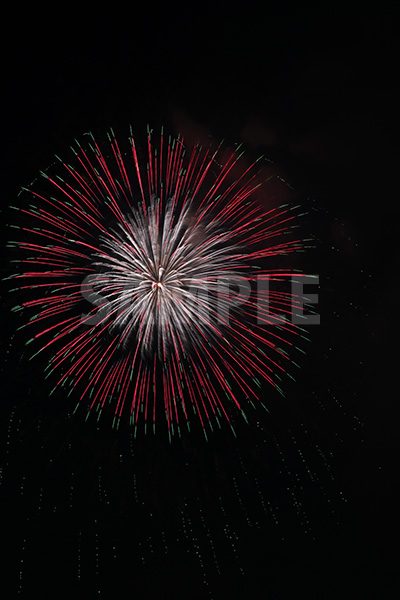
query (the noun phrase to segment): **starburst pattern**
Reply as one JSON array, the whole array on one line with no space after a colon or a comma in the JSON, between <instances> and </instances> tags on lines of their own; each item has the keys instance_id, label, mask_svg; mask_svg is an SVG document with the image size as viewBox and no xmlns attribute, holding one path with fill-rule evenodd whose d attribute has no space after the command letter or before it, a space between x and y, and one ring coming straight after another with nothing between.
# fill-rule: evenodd
<instances>
[{"instance_id":1,"label":"starburst pattern","mask_svg":"<svg viewBox=\"0 0 400 600\"><path fill-rule=\"evenodd\" d=\"M263 379L278 389L298 329L288 318L294 300L289 292L281 289L266 292L266 284L284 281L293 276L293 270L274 267L273 257L301 250L303 245L293 234L297 214L288 207L265 207L268 197L260 201L265 184L261 159L248 165L239 148L229 151L220 146L185 148L182 138L166 139L163 130L155 147L149 130L146 153L138 150L132 135L123 151L112 131L106 144L98 144L90 133L85 144L75 144L72 162L60 160L27 190L32 200L20 206L22 238L13 244L24 254L22 271L14 276L21 291L32 296L14 309L34 311L26 326L35 330L28 342L40 342L38 353L46 350L49 357L47 376L58 373L56 385L78 394L78 404L99 415L110 406L117 425L125 413L136 427L140 420L154 429L158 413L164 413L170 434L179 431L182 420L188 427L195 414L204 430L226 419L231 425L235 410L245 416L244 406L255 403Z\"/></svg>"}]
</instances>

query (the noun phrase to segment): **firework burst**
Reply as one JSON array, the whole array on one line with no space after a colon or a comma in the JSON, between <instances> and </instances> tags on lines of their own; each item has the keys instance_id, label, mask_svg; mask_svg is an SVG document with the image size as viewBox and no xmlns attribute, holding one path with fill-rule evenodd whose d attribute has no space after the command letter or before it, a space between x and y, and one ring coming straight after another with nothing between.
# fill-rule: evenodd
<instances>
[{"instance_id":1,"label":"firework burst","mask_svg":"<svg viewBox=\"0 0 400 600\"><path fill-rule=\"evenodd\" d=\"M288 319L293 301L290 292L279 289L266 293L266 284L291 278L293 271L273 267L273 257L302 250L302 243L293 235L296 213L288 207L266 207L258 201L264 184L261 159L247 165L239 149L228 151L221 146L185 148L182 138L167 139L162 130L155 147L149 130L146 152L138 150L132 134L123 150L112 131L106 143L99 145L90 133L85 144L76 143L71 162L59 160L27 190L31 200L19 207L21 240L10 243L23 253L21 272L13 276L27 299L14 309L33 311L22 327L34 331L27 343L36 342L41 345L34 355L45 350L50 358L46 375L57 378L55 386L77 393L78 405L99 416L110 406L116 426L126 414L136 428L139 421L154 428L160 413L165 415L170 435L197 417L204 430L226 419L231 425L234 413L256 403L263 379L278 389L298 328Z\"/></svg>"}]
</instances>

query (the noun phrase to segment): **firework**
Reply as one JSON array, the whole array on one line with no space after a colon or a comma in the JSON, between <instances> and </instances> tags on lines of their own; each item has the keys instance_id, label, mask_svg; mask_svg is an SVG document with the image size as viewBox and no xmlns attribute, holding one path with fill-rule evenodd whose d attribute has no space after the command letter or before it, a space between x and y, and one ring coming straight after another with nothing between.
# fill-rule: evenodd
<instances>
[{"instance_id":1,"label":"firework","mask_svg":"<svg viewBox=\"0 0 400 600\"><path fill-rule=\"evenodd\" d=\"M166 138L162 130L155 145L149 130L146 150L139 150L132 135L123 149L111 130L106 143L99 144L91 134L74 146L71 161L59 160L28 189L30 200L19 207L21 239L14 243L22 254L21 272L13 276L26 299L15 310L32 311L22 327L33 331L27 342L40 344L34 355L46 350L49 357L47 376L56 377L56 386L77 394L77 404L100 416L110 406L116 426L125 414L135 426L141 421L154 429L160 414L164 414L170 434L197 419L204 430L225 420L231 424L237 410L245 417L245 406L256 403L263 379L278 389L298 328L287 319L293 302L290 292L278 289L267 294L265 284L290 278L294 272L274 266L274 257L303 249L301 243L294 235L295 212L287 207L265 207L267 197L260 201L264 187L262 160L247 164L239 148L227 150L219 146L185 148L182 138Z\"/></svg>"}]
</instances>

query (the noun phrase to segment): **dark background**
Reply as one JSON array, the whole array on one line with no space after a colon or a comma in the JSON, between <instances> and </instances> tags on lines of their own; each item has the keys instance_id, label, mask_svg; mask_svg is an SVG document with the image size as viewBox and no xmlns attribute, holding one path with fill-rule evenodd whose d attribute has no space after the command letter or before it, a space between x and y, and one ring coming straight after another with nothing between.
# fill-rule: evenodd
<instances>
[{"instance_id":1,"label":"dark background","mask_svg":"<svg viewBox=\"0 0 400 600\"><path fill-rule=\"evenodd\" d=\"M351 12L336 7L280 9L252 4L236 8L215 3L211 6L166 7L161 11L149 4L147 13L113 12L84 21L77 12L9 19L4 25L2 60L2 238L8 240L9 206L20 189L85 131L101 132L111 125L122 136L130 123L144 132L147 123L185 133L189 139L211 136L231 144L242 140L251 155L263 152L280 165L282 175L294 189L292 196L310 209L306 226L317 238L316 250L305 261L305 268L320 274L321 327L315 328L297 383L287 387L287 400L271 399L272 414L239 431L238 441L223 432L206 443L196 436L171 445L153 437L132 442L128 431L115 433L104 423L98 427L69 416L69 402L60 395L50 400L40 364L23 356L23 334L13 335L19 322L10 311L15 302L6 291L2 296L1 507L4 598L24 597L151 598L385 598L394 595L396 570L392 546L394 505L393 490L397 469L398 429L395 413L397 388L390 385L398 360L389 340L397 312L398 187L395 182L397 140L395 136L396 24L395 4ZM3 273L10 273L9 256L3 244ZM259 503L260 492L270 508Z\"/></svg>"}]
</instances>

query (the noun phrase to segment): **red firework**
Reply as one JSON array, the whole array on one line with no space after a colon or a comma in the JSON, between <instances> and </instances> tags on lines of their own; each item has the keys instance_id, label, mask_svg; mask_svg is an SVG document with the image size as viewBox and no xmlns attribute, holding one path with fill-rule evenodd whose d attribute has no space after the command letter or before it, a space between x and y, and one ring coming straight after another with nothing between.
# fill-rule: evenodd
<instances>
[{"instance_id":1,"label":"red firework","mask_svg":"<svg viewBox=\"0 0 400 600\"><path fill-rule=\"evenodd\" d=\"M195 414L205 432L225 419L231 426L234 413L256 403L263 379L278 389L298 328L290 319L294 298L281 284L291 279L295 271L277 267L277 256L303 250L302 242L294 237L296 212L288 207L264 207L269 198L259 201L266 182L261 159L247 165L241 152L213 146L185 148L182 138L167 139L162 131L155 147L149 130L146 153L138 150L132 134L123 150L111 130L106 144L98 144L91 134L73 149L73 160L65 162L60 159L27 191L32 199L18 208L21 215L21 240L11 243L23 253L21 272L12 277L18 281L18 290L31 295L15 309L33 311L23 327L34 331L27 343L40 343L37 353L48 350L47 376L58 373L56 385L78 394L77 407L83 405L100 415L110 405L116 426L125 413L136 427L141 419L145 429L155 424L160 412L165 415L169 433L180 432L180 422L189 425ZM276 291L267 288L275 281Z\"/></svg>"}]
</instances>

